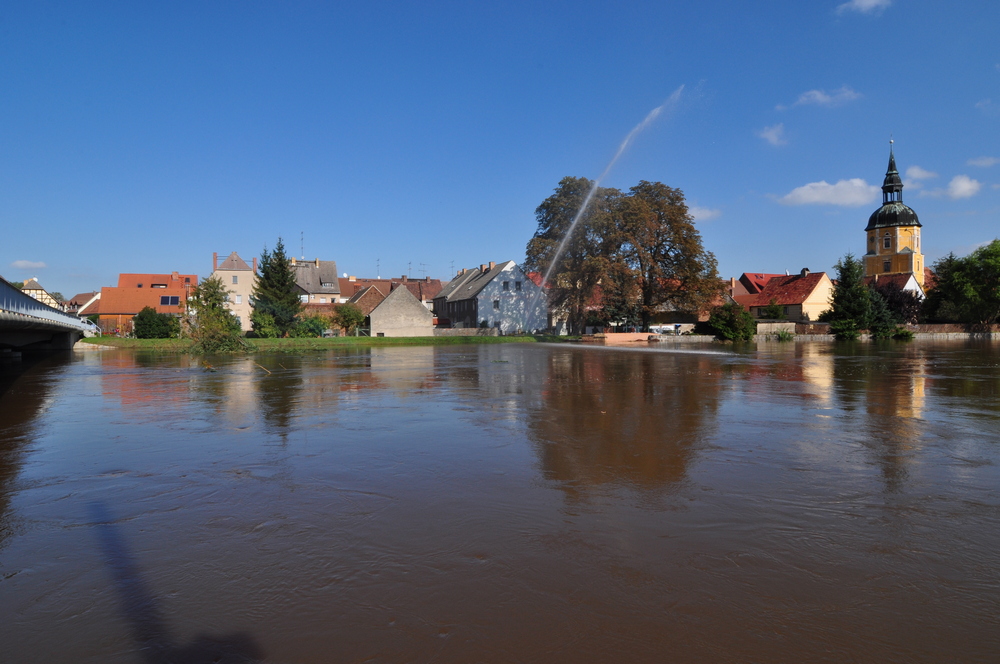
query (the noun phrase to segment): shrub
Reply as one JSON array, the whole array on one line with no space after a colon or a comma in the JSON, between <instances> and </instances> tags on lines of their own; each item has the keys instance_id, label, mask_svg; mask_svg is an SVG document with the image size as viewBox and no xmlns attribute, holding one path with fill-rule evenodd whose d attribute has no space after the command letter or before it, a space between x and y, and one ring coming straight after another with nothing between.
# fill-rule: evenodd
<instances>
[{"instance_id":1,"label":"shrub","mask_svg":"<svg viewBox=\"0 0 1000 664\"><path fill-rule=\"evenodd\" d=\"M251 322L254 336L260 338L278 338L282 334L275 323L273 315L255 310L251 314Z\"/></svg>"},{"instance_id":2,"label":"shrub","mask_svg":"<svg viewBox=\"0 0 1000 664\"><path fill-rule=\"evenodd\" d=\"M750 341L756 332L757 323L749 313L737 304L729 303L715 309L709 319L708 324L719 339L731 341Z\"/></svg>"},{"instance_id":3,"label":"shrub","mask_svg":"<svg viewBox=\"0 0 1000 664\"><path fill-rule=\"evenodd\" d=\"M345 303L339 307L334 317L334 321L337 325L345 330L345 334L351 335L357 328L364 324L365 316L361 309L352 303Z\"/></svg>"},{"instance_id":4,"label":"shrub","mask_svg":"<svg viewBox=\"0 0 1000 664\"><path fill-rule=\"evenodd\" d=\"M776 335L777 341L782 342L792 341L795 335L787 330L779 330Z\"/></svg>"},{"instance_id":5,"label":"shrub","mask_svg":"<svg viewBox=\"0 0 1000 664\"><path fill-rule=\"evenodd\" d=\"M193 351L202 353L237 352L253 350L253 346L244 339L240 325L234 314L226 308L225 303L229 294L218 277L211 277L203 281L193 289L187 303L186 319L188 334L194 341Z\"/></svg>"},{"instance_id":6,"label":"shrub","mask_svg":"<svg viewBox=\"0 0 1000 664\"><path fill-rule=\"evenodd\" d=\"M176 337L179 333L179 323L176 317L166 314L157 313L153 307L146 306L133 318L133 330L136 338L143 339L155 339Z\"/></svg>"},{"instance_id":7,"label":"shrub","mask_svg":"<svg viewBox=\"0 0 1000 664\"><path fill-rule=\"evenodd\" d=\"M914 332L910 330L903 327L897 327L892 335L892 339L902 341L912 341L914 338Z\"/></svg>"},{"instance_id":8,"label":"shrub","mask_svg":"<svg viewBox=\"0 0 1000 664\"><path fill-rule=\"evenodd\" d=\"M327 319L320 315L311 315L307 316L300 316L296 324L290 331L289 336L302 338L307 337L321 337L325 331L329 326Z\"/></svg>"},{"instance_id":9,"label":"shrub","mask_svg":"<svg viewBox=\"0 0 1000 664\"><path fill-rule=\"evenodd\" d=\"M858 339L860 334L859 328L855 320L850 318L832 321L829 328L837 340L848 341L853 341Z\"/></svg>"}]
</instances>

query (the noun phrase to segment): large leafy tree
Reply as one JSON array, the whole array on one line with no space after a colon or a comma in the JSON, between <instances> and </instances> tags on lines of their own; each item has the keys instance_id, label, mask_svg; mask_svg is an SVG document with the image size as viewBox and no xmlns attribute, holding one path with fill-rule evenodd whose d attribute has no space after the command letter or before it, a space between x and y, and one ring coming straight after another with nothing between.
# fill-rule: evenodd
<instances>
[{"instance_id":1,"label":"large leafy tree","mask_svg":"<svg viewBox=\"0 0 1000 664\"><path fill-rule=\"evenodd\" d=\"M525 268L543 275L551 272L546 292L550 309L565 311L571 333L579 333L585 325L589 308L593 307L597 288L606 273L613 254L609 243L617 201L622 193L613 188L596 188L581 215L580 212L594 186L593 182L585 178L564 177L554 191L536 210L537 230L527 246ZM579 219L575 228L569 228L579 213Z\"/></svg>"},{"instance_id":2,"label":"large leafy tree","mask_svg":"<svg viewBox=\"0 0 1000 664\"><path fill-rule=\"evenodd\" d=\"M285 336L295 327L297 317L302 309L302 304L296 291L296 285L291 261L286 254L282 239L279 237L273 252L263 248L259 267L260 273L252 294L253 312L251 316L251 322L254 333L260 337Z\"/></svg>"},{"instance_id":3,"label":"large leafy tree","mask_svg":"<svg viewBox=\"0 0 1000 664\"><path fill-rule=\"evenodd\" d=\"M640 297L642 324L647 328L653 315L663 309L688 312L697 312L709 306L720 295L723 285L717 274L717 263L714 255L703 247L700 234L695 227L682 191L657 182L642 181L618 201L618 212L611 245L616 246L616 257L630 268L638 284Z\"/></svg>"},{"instance_id":4,"label":"large leafy tree","mask_svg":"<svg viewBox=\"0 0 1000 664\"><path fill-rule=\"evenodd\" d=\"M925 310L930 318L941 320L953 320L974 325L988 325L996 322L1000 316L1000 240L996 240L973 251L970 255L960 258L950 254L933 264L937 284L929 295Z\"/></svg>"}]
</instances>

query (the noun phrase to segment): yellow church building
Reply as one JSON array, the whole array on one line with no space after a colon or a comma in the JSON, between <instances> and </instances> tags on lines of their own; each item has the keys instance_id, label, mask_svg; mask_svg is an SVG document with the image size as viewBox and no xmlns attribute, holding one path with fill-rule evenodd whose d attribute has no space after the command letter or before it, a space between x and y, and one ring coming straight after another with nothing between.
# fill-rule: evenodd
<instances>
[{"instance_id":1,"label":"yellow church building","mask_svg":"<svg viewBox=\"0 0 1000 664\"><path fill-rule=\"evenodd\" d=\"M891 142L888 168L882 188L883 194L883 205L870 216L866 229L867 239L867 251L864 257L865 277L877 277L896 274L911 274L923 290L924 284L924 260L920 244L920 224L916 212L902 202L903 184L896 166Z\"/></svg>"}]
</instances>

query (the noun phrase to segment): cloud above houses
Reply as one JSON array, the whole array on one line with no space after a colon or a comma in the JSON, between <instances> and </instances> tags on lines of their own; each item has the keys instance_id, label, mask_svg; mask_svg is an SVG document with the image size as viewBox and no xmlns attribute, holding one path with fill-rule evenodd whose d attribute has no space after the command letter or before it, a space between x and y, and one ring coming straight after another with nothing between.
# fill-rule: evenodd
<instances>
[{"instance_id":1,"label":"cloud above houses","mask_svg":"<svg viewBox=\"0 0 1000 664\"><path fill-rule=\"evenodd\" d=\"M17 260L11 263L11 267L22 270L41 269L47 267L46 263L39 261L21 260Z\"/></svg>"},{"instance_id":2,"label":"cloud above houses","mask_svg":"<svg viewBox=\"0 0 1000 664\"><path fill-rule=\"evenodd\" d=\"M994 104L992 99L988 98L979 101L973 106L987 116L992 117L1000 116L1000 106Z\"/></svg>"},{"instance_id":3,"label":"cloud above houses","mask_svg":"<svg viewBox=\"0 0 1000 664\"><path fill-rule=\"evenodd\" d=\"M954 200L969 198L977 194L982 189L982 183L964 174L954 176L946 188L942 188L921 192L922 196L942 197L946 196Z\"/></svg>"},{"instance_id":4,"label":"cloud above houses","mask_svg":"<svg viewBox=\"0 0 1000 664\"><path fill-rule=\"evenodd\" d=\"M842 14L850 11L868 14L879 13L887 8L892 4L892 0L852 0L842 4L837 7L837 13Z\"/></svg>"},{"instance_id":5,"label":"cloud above houses","mask_svg":"<svg viewBox=\"0 0 1000 664\"><path fill-rule=\"evenodd\" d=\"M915 165L908 168L905 173L907 178L904 182L905 186L917 189L921 188L923 185L921 181L938 177L938 174Z\"/></svg>"},{"instance_id":6,"label":"cloud above houses","mask_svg":"<svg viewBox=\"0 0 1000 664\"><path fill-rule=\"evenodd\" d=\"M779 123L770 127L766 127L756 133L759 137L764 139L770 144L774 146L779 146L787 144L787 140L784 135L784 127L783 123Z\"/></svg>"},{"instance_id":7,"label":"cloud above houses","mask_svg":"<svg viewBox=\"0 0 1000 664\"><path fill-rule=\"evenodd\" d=\"M967 160L967 165L982 167L990 167L999 163L1000 163L1000 158L985 156L983 156Z\"/></svg>"},{"instance_id":8,"label":"cloud above houses","mask_svg":"<svg viewBox=\"0 0 1000 664\"><path fill-rule=\"evenodd\" d=\"M878 198L880 187L871 185L861 178L852 178L845 180L840 180L834 184L822 181L810 183L796 188L777 200L781 203L787 205L835 205L849 207L857 207L875 202Z\"/></svg>"},{"instance_id":9,"label":"cloud above houses","mask_svg":"<svg viewBox=\"0 0 1000 664\"><path fill-rule=\"evenodd\" d=\"M860 99L862 94L845 85L840 88L835 90L829 91L818 89L813 89L802 93L791 106L814 105L828 107L833 107L840 106L855 100ZM787 110L788 106L782 105L778 105L775 109L780 111Z\"/></svg>"},{"instance_id":10,"label":"cloud above houses","mask_svg":"<svg viewBox=\"0 0 1000 664\"><path fill-rule=\"evenodd\" d=\"M719 217L723 212L719 209L715 209L695 206L693 207L689 207L689 213L693 216L696 221L708 221Z\"/></svg>"}]
</instances>

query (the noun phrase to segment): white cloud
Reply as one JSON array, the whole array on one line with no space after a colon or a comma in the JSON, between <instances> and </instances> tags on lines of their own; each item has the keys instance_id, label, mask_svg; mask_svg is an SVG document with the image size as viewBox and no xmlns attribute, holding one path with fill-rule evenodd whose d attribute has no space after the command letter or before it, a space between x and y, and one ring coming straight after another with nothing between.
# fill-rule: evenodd
<instances>
[{"instance_id":1,"label":"white cloud","mask_svg":"<svg viewBox=\"0 0 1000 664\"><path fill-rule=\"evenodd\" d=\"M840 5L836 8L838 13L843 13L849 11L854 11L862 13L879 13L891 5L892 0L850 0L850 1Z\"/></svg>"},{"instance_id":2,"label":"white cloud","mask_svg":"<svg viewBox=\"0 0 1000 664\"><path fill-rule=\"evenodd\" d=\"M39 269L47 267L46 263L38 261L21 260L17 260L11 263L11 267L22 270Z\"/></svg>"},{"instance_id":3,"label":"white cloud","mask_svg":"<svg viewBox=\"0 0 1000 664\"><path fill-rule=\"evenodd\" d=\"M758 136L764 139L772 145L777 146L788 144L784 136L784 128L783 123L778 123L778 124L765 128L757 132L757 136Z\"/></svg>"},{"instance_id":4,"label":"white cloud","mask_svg":"<svg viewBox=\"0 0 1000 664\"><path fill-rule=\"evenodd\" d=\"M979 192L982 183L965 175L956 175L950 182L947 189L947 193L950 198L955 199L969 198Z\"/></svg>"},{"instance_id":5,"label":"white cloud","mask_svg":"<svg viewBox=\"0 0 1000 664\"><path fill-rule=\"evenodd\" d=\"M842 105L848 102L853 101L862 97L862 95L845 85L838 89L828 92L824 90L816 89L810 90L802 93L794 103L793 106L804 105L817 105L830 107ZM779 105L777 110L785 110L787 107Z\"/></svg>"},{"instance_id":6,"label":"white cloud","mask_svg":"<svg viewBox=\"0 0 1000 664\"><path fill-rule=\"evenodd\" d=\"M982 112L986 115L992 117L1000 115L1000 108L993 104L992 99L983 99L975 104L974 107Z\"/></svg>"},{"instance_id":7,"label":"white cloud","mask_svg":"<svg viewBox=\"0 0 1000 664\"><path fill-rule=\"evenodd\" d=\"M810 183L797 188L779 199L782 204L791 205L821 204L854 207L869 204L877 200L880 190L878 186L868 185L862 178L852 178L848 180L841 180L834 184L830 184L824 181Z\"/></svg>"},{"instance_id":8,"label":"white cloud","mask_svg":"<svg viewBox=\"0 0 1000 664\"><path fill-rule=\"evenodd\" d=\"M699 207L689 207L689 213L698 221L707 221L719 217L722 213L720 209L715 209Z\"/></svg>"},{"instance_id":9,"label":"white cloud","mask_svg":"<svg viewBox=\"0 0 1000 664\"><path fill-rule=\"evenodd\" d=\"M984 156L982 157L975 158L967 161L967 165L982 167L989 167L994 165L1000 163L1000 159L994 157L990 157Z\"/></svg>"},{"instance_id":10,"label":"white cloud","mask_svg":"<svg viewBox=\"0 0 1000 664\"><path fill-rule=\"evenodd\" d=\"M906 176L912 179L917 180L928 179L937 177L938 174L927 170L915 165L910 167L906 171Z\"/></svg>"}]
</instances>

